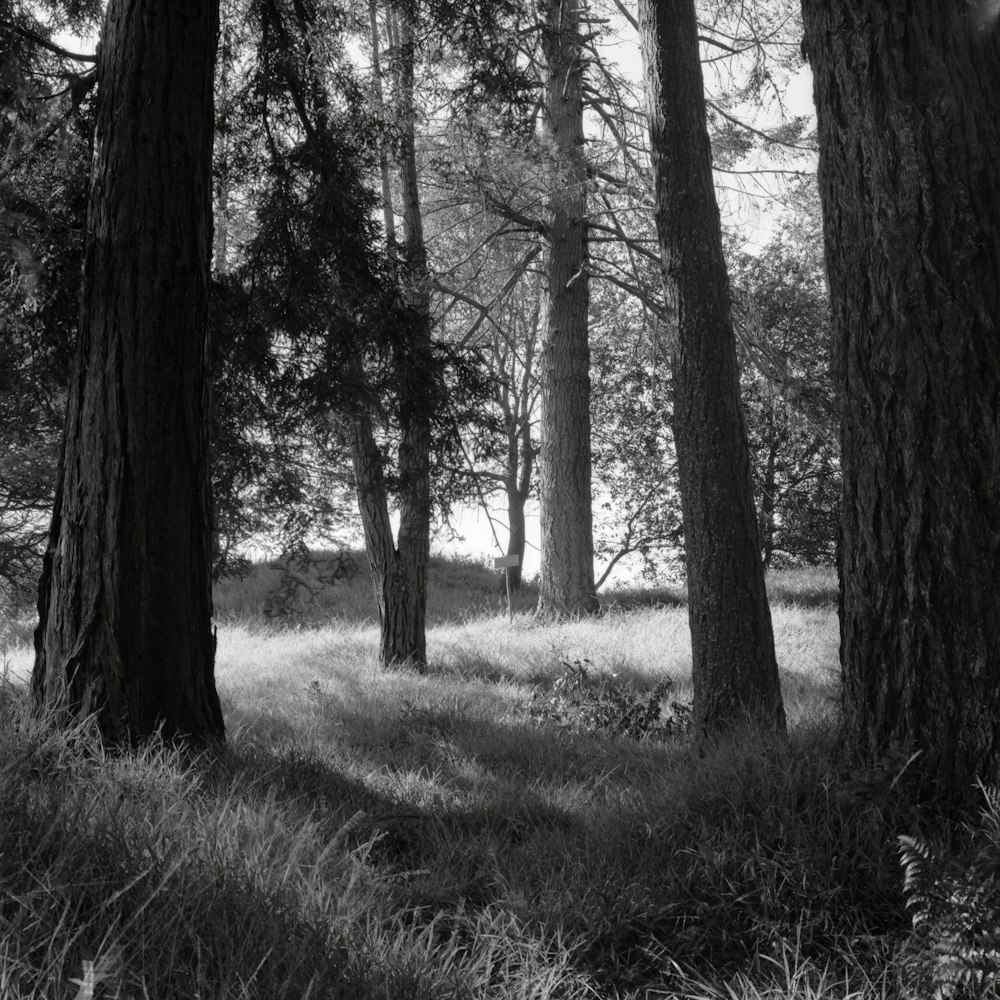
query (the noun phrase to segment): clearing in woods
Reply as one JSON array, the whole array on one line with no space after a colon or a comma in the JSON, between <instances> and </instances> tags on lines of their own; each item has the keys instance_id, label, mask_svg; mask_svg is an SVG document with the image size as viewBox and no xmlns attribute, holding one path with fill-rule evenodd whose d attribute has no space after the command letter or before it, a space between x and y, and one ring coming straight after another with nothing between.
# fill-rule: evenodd
<instances>
[{"instance_id":1,"label":"clearing in woods","mask_svg":"<svg viewBox=\"0 0 1000 1000\"><path fill-rule=\"evenodd\" d=\"M229 741L223 753L189 762L162 746L117 756L28 720L22 680L31 663L27 645L9 644L0 755L0 798L10 819L0 822L0 878L11 906L0 909L0 993L15 1000L65 994L85 965L104 976L108 996L297 997L756 997L885 996L887 960L906 928L894 836L908 831L908 808L879 777L848 774L831 751L838 678L835 579L818 570L780 574L770 581L775 635L790 729L787 742L763 743L744 734L700 757L686 741L690 645L682 592L604 594L607 609L599 618L545 623L531 616L532 590L521 594L513 625L500 608L497 576L477 566L438 561L433 568L427 675L381 671L367 572L341 574L324 588L291 584L280 566L265 566L218 589L218 677ZM878 794L878 811L863 799Z\"/></svg>"}]
</instances>

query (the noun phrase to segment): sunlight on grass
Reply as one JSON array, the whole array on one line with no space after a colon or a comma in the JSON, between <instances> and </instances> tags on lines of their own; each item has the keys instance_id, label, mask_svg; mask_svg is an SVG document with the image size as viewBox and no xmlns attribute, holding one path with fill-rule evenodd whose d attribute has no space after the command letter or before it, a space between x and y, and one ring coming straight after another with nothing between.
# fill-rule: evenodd
<instances>
[{"instance_id":1,"label":"sunlight on grass","mask_svg":"<svg viewBox=\"0 0 1000 1000\"><path fill-rule=\"evenodd\" d=\"M428 631L429 673L380 670L376 625L343 619L296 627L265 626L256 614L219 626L217 677L230 735L224 752L189 763L162 746L109 757L85 733L68 738L27 715L20 682L0 688L0 874L14 909L0 907L0 996L21 1000L72 994L72 982L100 968L107 996L267 998L334 997L729 1000L876 1000L883 997L886 956L906 925L892 837L906 828L909 807L887 775L877 811L867 805L871 781L838 771L831 724L837 681L837 623L833 606L818 599L774 604L773 621L791 734L784 744L742 733L701 757L676 732L655 729L644 739L613 738L590 723L568 720L548 708L568 664L629 697L642 698L669 677L668 700L690 700L690 646L686 608L633 603L595 618L557 623L462 610L456 593ZM9 677L25 677L32 658L24 643L8 648ZM891 944L857 951L859 940Z\"/></svg>"}]
</instances>

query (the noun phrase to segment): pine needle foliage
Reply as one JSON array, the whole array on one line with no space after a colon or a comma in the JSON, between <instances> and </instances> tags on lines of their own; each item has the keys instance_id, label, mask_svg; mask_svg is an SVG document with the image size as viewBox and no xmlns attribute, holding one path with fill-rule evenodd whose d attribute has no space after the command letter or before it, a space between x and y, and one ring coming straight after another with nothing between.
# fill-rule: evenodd
<instances>
[{"instance_id":1,"label":"pine needle foliage","mask_svg":"<svg viewBox=\"0 0 1000 1000\"><path fill-rule=\"evenodd\" d=\"M976 824L968 828L967 849L953 850L920 837L900 836L899 845L908 908L912 911L913 933L907 963L913 990L945 1000L969 1000L996 997L1000 991L1000 790L982 788L985 803Z\"/></svg>"}]
</instances>

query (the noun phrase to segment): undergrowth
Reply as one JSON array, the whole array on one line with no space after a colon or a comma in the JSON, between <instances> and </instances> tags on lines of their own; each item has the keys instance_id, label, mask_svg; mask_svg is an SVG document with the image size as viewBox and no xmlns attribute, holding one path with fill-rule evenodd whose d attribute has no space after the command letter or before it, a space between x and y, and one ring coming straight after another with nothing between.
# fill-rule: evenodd
<instances>
[{"instance_id":1,"label":"undergrowth","mask_svg":"<svg viewBox=\"0 0 1000 1000\"><path fill-rule=\"evenodd\" d=\"M377 833L358 840L348 824L263 783L246 782L227 760L186 763L172 750L155 744L132 754L105 755L86 725L65 734L32 717L19 697L7 690L0 716L0 994L6 1000L38 1000L65 995L76 985L78 997L232 1000L408 998L522 997L528 1000L585 995L581 977L571 969L569 947L517 922L510 913L475 911L450 919L448 935L439 934L440 919L417 925L413 913L393 907L393 884L369 862ZM330 834L330 819L347 835Z\"/></svg>"},{"instance_id":2,"label":"undergrowth","mask_svg":"<svg viewBox=\"0 0 1000 1000\"><path fill-rule=\"evenodd\" d=\"M562 671L549 688L541 687L534 693L531 714L537 720L587 732L639 740L645 738L662 739L686 734L690 728L691 705L687 702L670 701L669 715L663 718L663 706L674 683L668 678L657 683L649 691L639 692L621 682L615 673L608 675L595 673L590 660L561 661Z\"/></svg>"},{"instance_id":3,"label":"undergrowth","mask_svg":"<svg viewBox=\"0 0 1000 1000\"><path fill-rule=\"evenodd\" d=\"M985 887L1000 837L988 822L950 862L940 858L894 758L861 770L841 754L829 707L833 681L822 611L787 608L776 619L783 684L798 705L788 739L775 742L744 732L699 754L687 741L684 610L647 610L543 627L531 620L465 619L431 631L435 660L426 676L378 671L373 629L220 630L219 686L231 730L225 750L186 761L163 745L115 755L101 749L86 726L63 734L28 712L23 685L0 685L0 993L3 1000L81 999L89 976L94 1000L270 1000L274 998L531 998L537 1000L874 1000L932 995L934 961L946 936L945 901ZM911 909L928 917L911 929L897 847L900 834L917 838L931 881L911 882ZM966 958L990 943L959 913Z\"/></svg>"},{"instance_id":4,"label":"undergrowth","mask_svg":"<svg viewBox=\"0 0 1000 1000\"><path fill-rule=\"evenodd\" d=\"M983 788L984 804L977 822L969 826L956 847L948 847L924 837L901 836L899 840L901 861L905 871L905 892L912 917L914 933L905 954L904 968L912 995L931 995L947 1000L984 1000L1000 995L1000 790Z\"/></svg>"}]
</instances>

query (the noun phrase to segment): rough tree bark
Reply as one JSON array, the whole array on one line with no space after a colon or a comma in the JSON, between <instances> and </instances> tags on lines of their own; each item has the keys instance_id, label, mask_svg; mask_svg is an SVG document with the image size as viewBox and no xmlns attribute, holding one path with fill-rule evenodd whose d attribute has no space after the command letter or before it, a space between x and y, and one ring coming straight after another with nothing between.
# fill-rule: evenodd
<instances>
[{"instance_id":1,"label":"rough tree bark","mask_svg":"<svg viewBox=\"0 0 1000 1000\"><path fill-rule=\"evenodd\" d=\"M543 36L546 76L544 89L545 129L556 161L549 200L548 295L547 318L541 353L541 447L539 470L541 549L540 613L562 615L593 613L600 606L595 591L592 516L590 414L589 288L587 234L587 172L583 146L583 62L581 38L582 0L547 0Z\"/></svg>"},{"instance_id":2,"label":"rough tree bark","mask_svg":"<svg viewBox=\"0 0 1000 1000\"><path fill-rule=\"evenodd\" d=\"M850 736L863 755L875 757L892 748L921 752L913 766L921 770L925 792L948 804L966 796L975 777L996 782L1000 758L1000 387L1000 125L995 106L1000 87L1000 33L985 4L891 3L882 0L804 1L805 49L812 65L820 134L820 182L834 323L835 375L840 405L843 484L840 609L844 715Z\"/></svg>"},{"instance_id":3,"label":"rough tree bark","mask_svg":"<svg viewBox=\"0 0 1000 1000\"><path fill-rule=\"evenodd\" d=\"M384 458L378 445L368 415L362 411L351 419L353 465L366 546L380 618L380 663L384 666L409 666L423 672L426 665L426 637L425 624L426 588L415 590L412 562L407 562L401 550L405 539L401 537L399 547L394 539L387 501L387 490L384 477ZM424 559L424 579L427 572Z\"/></svg>"},{"instance_id":4,"label":"rough tree bark","mask_svg":"<svg viewBox=\"0 0 1000 1000\"><path fill-rule=\"evenodd\" d=\"M745 720L772 731L784 731L785 721L759 547L746 430L741 408L729 287L715 195L693 0L640 0L639 10L647 86L655 192L655 212L663 262L665 301L674 326L673 358L674 428L682 503L693 654L694 724L699 738L711 737Z\"/></svg>"},{"instance_id":5,"label":"rough tree bark","mask_svg":"<svg viewBox=\"0 0 1000 1000\"><path fill-rule=\"evenodd\" d=\"M33 690L36 701L77 719L95 713L103 738L114 743L137 741L161 728L166 737L222 738L224 730L213 674L207 322L211 229L212 88L219 4L205 0L112 0L107 12L99 59L98 150L90 200L79 341L56 502L40 587Z\"/></svg>"}]
</instances>

